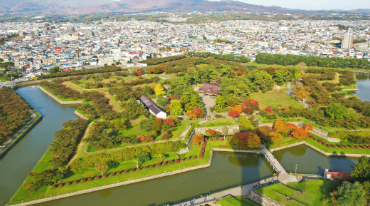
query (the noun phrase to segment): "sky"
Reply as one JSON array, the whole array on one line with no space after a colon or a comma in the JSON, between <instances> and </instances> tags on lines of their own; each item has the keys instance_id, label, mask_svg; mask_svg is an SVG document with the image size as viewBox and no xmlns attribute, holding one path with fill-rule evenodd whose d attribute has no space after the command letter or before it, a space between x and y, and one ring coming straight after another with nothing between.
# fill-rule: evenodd
<instances>
[{"instance_id":1,"label":"sky","mask_svg":"<svg viewBox=\"0 0 370 206\"><path fill-rule=\"evenodd\" d=\"M257 5L270 6L278 6L286 8L300 9L309 10L326 10L339 9L343 10L362 9L370 9L370 0L308 0L310 1L304 0L305 1L299 0L236 0L243 2Z\"/></svg>"}]
</instances>

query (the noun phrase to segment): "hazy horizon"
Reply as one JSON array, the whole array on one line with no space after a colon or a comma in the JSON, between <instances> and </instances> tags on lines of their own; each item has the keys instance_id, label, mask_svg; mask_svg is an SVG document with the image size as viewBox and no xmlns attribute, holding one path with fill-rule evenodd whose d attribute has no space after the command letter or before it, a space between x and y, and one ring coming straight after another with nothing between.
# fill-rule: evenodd
<instances>
[{"instance_id":1,"label":"hazy horizon","mask_svg":"<svg viewBox=\"0 0 370 206\"><path fill-rule=\"evenodd\" d=\"M288 0L282 0L278 1L274 0L234 0L236 1L240 1L246 3L265 6L277 6L285 8L295 9L312 10L343 10L366 9L370 9L370 1L366 0L359 0L354 2L350 2L343 0L326 0L322 1L318 0L312 0L308 3L304 1ZM218 0L208 0L211 1L220 1Z\"/></svg>"}]
</instances>

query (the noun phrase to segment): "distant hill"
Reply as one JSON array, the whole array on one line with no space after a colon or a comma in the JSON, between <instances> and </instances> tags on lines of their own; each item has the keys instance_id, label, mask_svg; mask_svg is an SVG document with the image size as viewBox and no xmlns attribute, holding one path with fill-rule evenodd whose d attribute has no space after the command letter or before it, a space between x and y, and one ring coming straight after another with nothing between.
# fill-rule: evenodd
<instances>
[{"instance_id":1,"label":"distant hill","mask_svg":"<svg viewBox=\"0 0 370 206\"><path fill-rule=\"evenodd\" d=\"M9 1L0 1L0 12L32 13L74 13L121 12L125 12L129 13L136 12L164 11L169 12L179 12L202 11L224 11L247 12L261 12L284 13L311 13L316 11L309 11L289 9L273 6L269 7L250 4L237 1L228 0L220 1L194 0L123 0L119 1L95 0L13 0ZM370 9L359 9L351 11L354 12L365 13L370 12Z\"/></svg>"}]
</instances>

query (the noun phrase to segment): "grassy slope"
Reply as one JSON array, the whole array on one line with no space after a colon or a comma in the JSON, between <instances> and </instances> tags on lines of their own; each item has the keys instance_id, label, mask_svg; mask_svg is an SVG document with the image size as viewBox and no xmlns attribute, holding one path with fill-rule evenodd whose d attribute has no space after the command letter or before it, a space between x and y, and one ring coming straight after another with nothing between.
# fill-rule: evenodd
<instances>
[{"instance_id":1,"label":"grassy slope","mask_svg":"<svg viewBox=\"0 0 370 206\"><path fill-rule=\"evenodd\" d=\"M218 119L213 119L206 121L208 122L202 123L201 125L195 126L198 127L210 127L227 126L236 126L237 124L233 118L229 117L225 119L220 118Z\"/></svg>"},{"instance_id":2,"label":"grassy slope","mask_svg":"<svg viewBox=\"0 0 370 206\"><path fill-rule=\"evenodd\" d=\"M245 198L241 196L228 196L220 200L215 202L216 203L220 204L222 206L259 206L259 204L255 202L248 198Z\"/></svg>"},{"instance_id":3,"label":"grassy slope","mask_svg":"<svg viewBox=\"0 0 370 206\"><path fill-rule=\"evenodd\" d=\"M276 85L272 91L268 91L264 93L261 92L255 93L250 94L250 98L259 102L260 106L260 108L264 108L268 106L272 106L274 107L278 105L283 105L284 107L288 107L293 105L299 108L303 108L304 104L300 102L295 100L294 98L290 96L285 92L287 89L286 85L285 85L280 88L276 87Z\"/></svg>"},{"instance_id":4,"label":"grassy slope","mask_svg":"<svg viewBox=\"0 0 370 206\"><path fill-rule=\"evenodd\" d=\"M277 201L283 204L288 206L293 205L307 205L311 206L328 205L327 199L329 198L329 193L336 187L336 182L328 180L307 180L302 182L296 183L288 183L289 186L298 189L294 190L284 185L276 184L256 189L256 191ZM287 196L293 199L290 200L285 199ZM301 194L297 194L297 190L301 192Z\"/></svg>"}]
</instances>

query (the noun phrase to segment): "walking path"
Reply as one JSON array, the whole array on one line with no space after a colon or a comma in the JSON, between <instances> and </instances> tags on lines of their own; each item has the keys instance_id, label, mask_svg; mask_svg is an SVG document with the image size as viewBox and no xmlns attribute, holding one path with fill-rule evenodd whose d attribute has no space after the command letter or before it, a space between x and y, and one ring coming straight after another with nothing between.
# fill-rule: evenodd
<instances>
[{"instance_id":1,"label":"walking path","mask_svg":"<svg viewBox=\"0 0 370 206\"><path fill-rule=\"evenodd\" d=\"M260 147L263 154L271 165L272 165L275 171L280 174L286 174L286 172L285 170L279 162L266 147L262 144L261 143Z\"/></svg>"},{"instance_id":2,"label":"walking path","mask_svg":"<svg viewBox=\"0 0 370 206\"><path fill-rule=\"evenodd\" d=\"M184 206L197 205L201 205L209 202L213 202L221 199L225 197L230 195L235 196L245 196L249 195L252 190L258 188L270 185L271 184L278 183L279 181L277 177L272 177L270 178L246 185L238 187L223 191L203 197L176 204L173 206Z\"/></svg>"}]
</instances>

